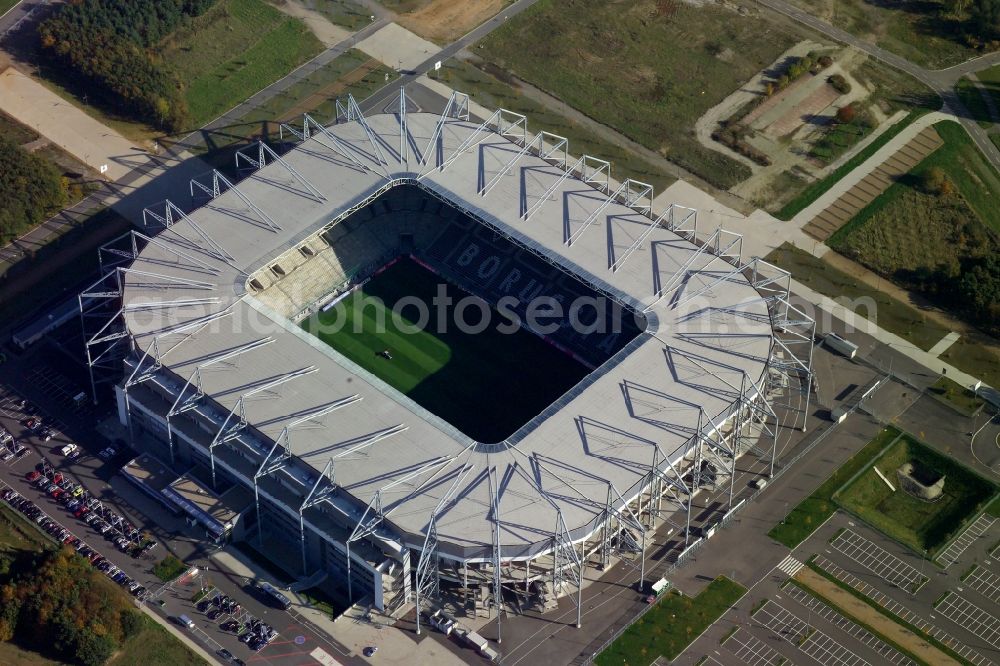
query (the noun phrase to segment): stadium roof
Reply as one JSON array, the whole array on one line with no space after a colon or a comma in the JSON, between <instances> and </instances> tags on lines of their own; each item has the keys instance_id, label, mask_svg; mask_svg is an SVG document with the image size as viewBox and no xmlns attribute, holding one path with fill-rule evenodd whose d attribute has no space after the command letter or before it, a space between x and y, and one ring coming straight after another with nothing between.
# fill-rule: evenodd
<instances>
[{"instance_id":1,"label":"stadium roof","mask_svg":"<svg viewBox=\"0 0 1000 666\"><path fill-rule=\"evenodd\" d=\"M125 319L139 352L154 355L184 382L200 364L203 389L226 412L242 401L248 424L272 440L297 419L289 438L293 454L319 471L335 456L336 484L366 505L380 488L382 511L410 546L420 547L432 513L458 477L463 477L436 521L442 552L485 558L493 538L492 483L498 488L503 557L533 554L550 547L558 507L574 539L593 530L613 484L615 501L633 499L649 472L656 450L675 463L698 426L728 416L742 392L761 386L773 340L766 302L745 277L730 265L598 190L493 131L479 131L480 123L451 118L442 125L426 167L418 163L440 124L438 114L406 114L406 156L401 158L399 116L386 114L333 125L325 133L317 132L280 158L264 154L267 165L186 217L177 213L123 275ZM246 291L247 276L391 184L418 178L421 185L641 310L651 306L649 328L559 402L516 434L510 446L481 446L351 363L290 321L271 313ZM304 417L355 394L362 399L310 421ZM262 340L268 343L217 364L220 357ZM367 447L351 449L381 432L394 433Z\"/></svg>"}]
</instances>

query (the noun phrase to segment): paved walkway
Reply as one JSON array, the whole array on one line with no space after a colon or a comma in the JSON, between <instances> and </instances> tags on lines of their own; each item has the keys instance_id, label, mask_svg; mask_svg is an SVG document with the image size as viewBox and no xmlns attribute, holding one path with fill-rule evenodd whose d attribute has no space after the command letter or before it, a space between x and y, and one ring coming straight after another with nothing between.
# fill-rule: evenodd
<instances>
[{"instance_id":1,"label":"paved walkway","mask_svg":"<svg viewBox=\"0 0 1000 666\"><path fill-rule=\"evenodd\" d=\"M104 176L110 180L118 180L132 169L127 163L138 155L145 156L145 151L136 149L133 143L107 127L57 95L30 77L11 67L0 73L0 109L23 124L33 129L96 171L100 171L102 166L107 166Z\"/></svg>"},{"instance_id":2,"label":"paved walkway","mask_svg":"<svg viewBox=\"0 0 1000 666\"><path fill-rule=\"evenodd\" d=\"M887 331L830 298L819 293L793 279L791 289L796 294L824 310L854 329L873 337L882 343L920 364L932 372L946 375L964 387L970 387L980 380L939 359L931 352L927 352L898 336Z\"/></svg>"},{"instance_id":3,"label":"paved walkway","mask_svg":"<svg viewBox=\"0 0 1000 666\"><path fill-rule=\"evenodd\" d=\"M845 192L803 227L803 231L818 240L825 241L847 223L860 211L881 195L902 176L908 173L929 155L943 145L943 141L932 126L927 126L879 164L852 187Z\"/></svg>"},{"instance_id":4,"label":"paved walkway","mask_svg":"<svg viewBox=\"0 0 1000 666\"><path fill-rule=\"evenodd\" d=\"M928 351L928 354L938 357L946 351L961 337L960 333L952 331L946 335Z\"/></svg>"},{"instance_id":5,"label":"paved walkway","mask_svg":"<svg viewBox=\"0 0 1000 666\"><path fill-rule=\"evenodd\" d=\"M399 70L415 70L422 63L440 50L438 46L424 39L395 23L388 23L377 31L358 43L356 48L370 56L386 64Z\"/></svg>"},{"instance_id":6,"label":"paved walkway","mask_svg":"<svg viewBox=\"0 0 1000 666\"><path fill-rule=\"evenodd\" d=\"M952 116L939 112L931 112L919 118L902 130L877 151L867 160L842 178L830 189L793 217L790 223L797 228L801 228L834 204L837 200L890 158L926 128L942 120L954 120Z\"/></svg>"}]
</instances>

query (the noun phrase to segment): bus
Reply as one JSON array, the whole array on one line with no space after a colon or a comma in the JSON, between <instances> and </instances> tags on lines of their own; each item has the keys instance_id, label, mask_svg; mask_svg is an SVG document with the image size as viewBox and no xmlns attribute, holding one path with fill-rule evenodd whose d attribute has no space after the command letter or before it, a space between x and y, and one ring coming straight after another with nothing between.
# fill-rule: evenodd
<instances>
[{"instance_id":1,"label":"bus","mask_svg":"<svg viewBox=\"0 0 1000 666\"><path fill-rule=\"evenodd\" d=\"M287 611L291 606L291 602L289 598L269 583L265 582L258 582L257 587L266 598L270 602Z\"/></svg>"}]
</instances>

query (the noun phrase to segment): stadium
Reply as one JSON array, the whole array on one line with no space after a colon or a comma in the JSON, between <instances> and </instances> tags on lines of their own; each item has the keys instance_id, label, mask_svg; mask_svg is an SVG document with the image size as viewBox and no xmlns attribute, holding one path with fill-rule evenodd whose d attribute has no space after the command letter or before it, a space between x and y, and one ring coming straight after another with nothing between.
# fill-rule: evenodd
<instances>
[{"instance_id":1,"label":"stadium","mask_svg":"<svg viewBox=\"0 0 1000 666\"><path fill-rule=\"evenodd\" d=\"M397 111L365 117L351 98L328 128L305 115L301 125L281 127L292 143L281 154L262 142L237 153L240 180L215 171L191 182L192 205L164 204L144 210L145 227L101 249L104 277L80 296L88 363L96 382L113 376L120 415L137 448L196 478L224 498L236 488L250 499L232 534L264 550L304 585L320 585L391 615L456 595L476 609L499 609L512 594L523 607L544 610L566 595L579 605L585 570L621 561L633 564L641 580L647 534L667 521L690 547L692 498L701 491L731 488L737 458L749 451L772 452L781 423L775 405L809 385L813 322L788 302L789 273L742 253L741 237L722 229L700 230L696 211L676 204L654 213L652 187L634 180L613 181L608 163L589 156L571 157L566 139L546 132L529 134L525 117L500 109L481 122L470 117L468 97L455 92L441 114L408 112L404 90Z\"/></svg>"}]
</instances>

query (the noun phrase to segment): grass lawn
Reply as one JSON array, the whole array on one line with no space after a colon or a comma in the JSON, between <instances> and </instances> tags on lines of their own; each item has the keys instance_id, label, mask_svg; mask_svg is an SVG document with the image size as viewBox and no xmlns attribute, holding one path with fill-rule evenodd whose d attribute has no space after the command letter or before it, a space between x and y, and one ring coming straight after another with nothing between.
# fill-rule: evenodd
<instances>
[{"instance_id":1,"label":"grass lawn","mask_svg":"<svg viewBox=\"0 0 1000 666\"><path fill-rule=\"evenodd\" d=\"M898 300L839 270L806 252L787 244L772 251L765 259L791 272L794 279L833 299L846 298L849 303L874 303L874 308L862 306L854 308L857 313L875 321L882 328L897 335L924 350L928 350L949 333L948 329L913 306ZM1000 358L989 345L997 345L995 340L974 331L967 336L963 336L939 357L960 370L981 378L989 385L1000 385Z\"/></svg>"},{"instance_id":2,"label":"grass lawn","mask_svg":"<svg viewBox=\"0 0 1000 666\"><path fill-rule=\"evenodd\" d=\"M501 325L505 320L493 310L491 325L481 332L461 329L455 322L458 308L449 308L445 329L437 331L438 310L431 304L441 283L457 303L469 294L405 257L375 276L336 307L306 319L301 325L336 351L480 442L501 442L589 373L586 367L523 328L512 334L503 333ZM430 326L417 327L416 307L395 307L401 298L418 299L428 309ZM470 324L478 319L472 307L464 315ZM392 360L377 355L386 348L391 351ZM511 363L516 358L518 373L510 372Z\"/></svg>"},{"instance_id":3,"label":"grass lawn","mask_svg":"<svg viewBox=\"0 0 1000 666\"><path fill-rule=\"evenodd\" d=\"M142 615L143 626L140 632L126 642L122 649L107 662L106 666L132 666L139 663L145 666L203 666L206 662L150 617Z\"/></svg>"},{"instance_id":4,"label":"grass lawn","mask_svg":"<svg viewBox=\"0 0 1000 666\"><path fill-rule=\"evenodd\" d=\"M833 25L895 53L925 68L936 69L959 63L982 53L967 46L964 41L961 26L941 15L941 9L944 3L939 0L906 0L890 3L873 3L862 0L790 0L795 4Z\"/></svg>"},{"instance_id":5,"label":"grass lawn","mask_svg":"<svg viewBox=\"0 0 1000 666\"><path fill-rule=\"evenodd\" d=\"M927 552L932 558L966 522L980 512L997 491L995 485L970 471L953 460L904 433L867 469L833 496L836 502L895 540L908 546L918 553ZM944 475L945 480L943 496L935 502L926 502L915 498L900 488L896 476L896 469L906 462L914 462L927 471L928 477ZM895 485L896 491L891 490L874 471L875 465Z\"/></svg>"},{"instance_id":6,"label":"grass lawn","mask_svg":"<svg viewBox=\"0 0 1000 666\"><path fill-rule=\"evenodd\" d=\"M994 65L992 67L976 72L976 77L985 88L985 92L993 98L994 104L1000 110L1000 65Z\"/></svg>"},{"instance_id":7,"label":"grass lawn","mask_svg":"<svg viewBox=\"0 0 1000 666\"><path fill-rule=\"evenodd\" d=\"M864 306L857 309L858 313L874 321L881 327L902 337L924 350L928 350L950 331L909 304L903 303L835 268L822 260L802 250L786 244L774 250L767 256L767 260L791 272L794 279L822 294L835 299L842 298L859 303L871 298L875 306L870 314Z\"/></svg>"},{"instance_id":8,"label":"grass lawn","mask_svg":"<svg viewBox=\"0 0 1000 666\"><path fill-rule=\"evenodd\" d=\"M187 570L187 565L173 555L167 555L153 567L153 572L158 578L164 582L168 582L173 580Z\"/></svg>"},{"instance_id":9,"label":"grass lawn","mask_svg":"<svg viewBox=\"0 0 1000 666\"><path fill-rule=\"evenodd\" d=\"M662 655L672 661L706 629L716 621L747 592L745 587L721 575L713 581L696 597L685 596L676 591L671 591L640 619L629 627L616 641L596 657L595 662L598 666L626 665L631 666L647 666Z\"/></svg>"},{"instance_id":10,"label":"grass lawn","mask_svg":"<svg viewBox=\"0 0 1000 666\"><path fill-rule=\"evenodd\" d=\"M0 135L19 145L23 145L39 138L39 134L32 129L24 125L8 115L0 111Z\"/></svg>"},{"instance_id":11,"label":"grass lawn","mask_svg":"<svg viewBox=\"0 0 1000 666\"><path fill-rule=\"evenodd\" d=\"M220 0L211 10L191 21L160 43L160 53L187 84L186 96L193 126L200 126L233 107L323 50L323 46L302 21L285 15L262 0Z\"/></svg>"},{"instance_id":12,"label":"grass lawn","mask_svg":"<svg viewBox=\"0 0 1000 666\"><path fill-rule=\"evenodd\" d=\"M782 220L789 220L812 203L858 166L867 160L884 145L918 117L927 112L922 109L915 109L905 117L880 135L856 155L822 179L811 183L773 215Z\"/></svg>"},{"instance_id":13,"label":"grass lawn","mask_svg":"<svg viewBox=\"0 0 1000 666\"><path fill-rule=\"evenodd\" d=\"M868 465L875 456L903 433L892 426L886 428L869 443L834 472L819 488L793 508L785 518L767 533L770 537L790 548L795 548L837 510L833 497L834 493L853 476Z\"/></svg>"},{"instance_id":14,"label":"grass lawn","mask_svg":"<svg viewBox=\"0 0 1000 666\"><path fill-rule=\"evenodd\" d=\"M475 65L460 59L451 59L444 64L441 71L434 77L456 90L466 93L475 101L488 109L504 108L525 115L528 119L529 131L535 132L543 130L568 138L570 152L577 160L583 153L611 162L613 176L619 180L629 177L652 184L656 192L660 192L676 180L629 150L604 140L589 129L569 119L532 98L527 97L518 90L517 83L508 76L506 82L499 79L505 73L486 64L496 76Z\"/></svg>"},{"instance_id":15,"label":"grass lawn","mask_svg":"<svg viewBox=\"0 0 1000 666\"><path fill-rule=\"evenodd\" d=\"M0 15L4 14L13 7L18 4L19 0L0 0Z\"/></svg>"},{"instance_id":16,"label":"grass lawn","mask_svg":"<svg viewBox=\"0 0 1000 666\"><path fill-rule=\"evenodd\" d=\"M993 124L993 120L986 102L978 87L967 77L962 77L955 87L956 93L971 115L972 118L976 120L981 127L988 128Z\"/></svg>"},{"instance_id":17,"label":"grass lawn","mask_svg":"<svg viewBox=\"0 0 1000 666\"><path fill-rule=\"evenodd\" d=\"M301 127L301 113L308 113L317 121L331 125L335 119L335 100L352 94L359 102L385 85L385 74L390 74L390 83L398 75L387 66L354 49L350 49L330 62L246 114L235 124L212 133L209 138L207 151L243 141L251 136L278 139L278 124L285 122Z\"/></svg>"},{"instance_id":18,"label":"grass lawn","mask_svg":"<svg viewBox=\"0 0 1000 666\"><path fill-rule=\"evenodd\" d=\"M4 664L4 666L60 666L63 662L55 661L35 652L24 649L9 641L0 642L0 664Z\"/></svg>"},{"instance_id":19,"label":"grass lawn","mask_svg":"<svg viewBox=\"0 0 1000 666\"><path fill-rule=\"evenodd\" d=\"M302 0L301 4L308 9L314 10L326 17L332 23L352 31L356 31L369 24L371 13L363 6L351 0Z\"/></svg>"},{"instance_id":20,"label":"grass lawn","mask_svg":"<svg viewBox=\"0 0 1000 666\"><path fill-rule=\"evenodd\" d=\"M971 416L978 412L986 403L971 390L946 377L942 376L930 387L929 392L935 397L944 402L964 415Z\"/></svg>"},{"instance_id":21,"label":"grass lawn","mask_svg":"<svg viewBox=\"0 0 1000 666\"><path fill-rule=\"evenodd\" d=\"M772 62L800 38L765 19L740 15L712 4L658 3L651 0L626 3L585 0L565 1L543 0L504 24L478 44L475 52L605 124L721 188L728 188L751 175L748 166L701 145L694 136L695 120Z\"/></svg>"}]
</instances>

